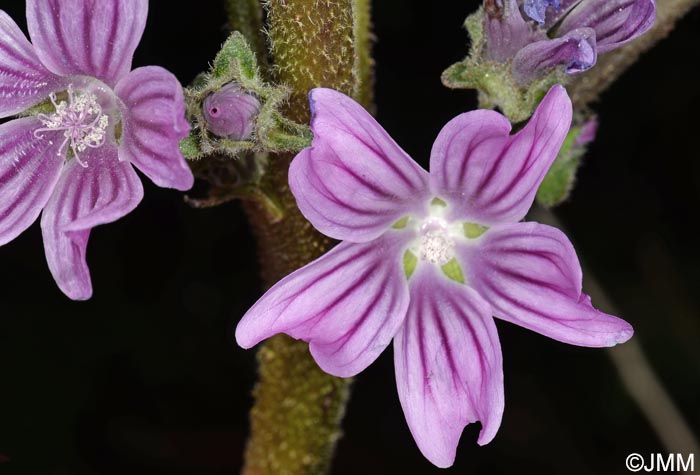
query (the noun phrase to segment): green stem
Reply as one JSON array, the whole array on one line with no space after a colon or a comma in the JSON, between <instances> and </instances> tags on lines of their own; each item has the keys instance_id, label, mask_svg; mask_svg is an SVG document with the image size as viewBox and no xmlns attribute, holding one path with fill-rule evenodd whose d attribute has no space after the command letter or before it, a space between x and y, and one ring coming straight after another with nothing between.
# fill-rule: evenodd
<instances>
[{"instance_id":1,"label":"green stem","mask_svg":"<svg viewBox=\"0 0 700 475\"><path fill-rule=\"evenodd\" d=\"M306 343L281 335L265 341L258 352L259 381L254 391L255 404L251 411L251 432L246 451L245 475L309 475L322 474L328 471L336 443L340 436L340 425L349 393L351 380L333 377L321 371L311 357ZM267 10L269 41L277 81L288 85L292 90L286 114L300 123L307 123L310 115L307 99L308 91L314 87L330 87L355 96L368 108L371 97L371 61L369 53L369 0L269 0L264 3ZM257 203L246 203L246 210L257 238L262 278L266 286L270 286L286 275L326 252L333 245L330 240L316 231L300 214L287 184L287 173L292 155L279 155L271 158L270 167L263 180L264 187L276 192L284 212L283 218L273 223Z\"/></svg>"},{"instance_id":2,"label":"green stem","mask_svg":"<svg viewBox=\"0 0 700 475\"><path fill-rule=\"evenodd\" d=\"M231 31L239 31L246 39L257 56L259 63L263 70L267 69L268 60L263 31L263 18L262 9L259 0L226 0L226 7L228 19L228 25Z\"/></svg>"},{"instance_id":3,"label":"green stem","mask_svg":"<svg viewBox=\"0 0 700 475\"><path fill-rule=\"evenodd\" d=\"M372 55L372 45L374 38L372 34L371 15L371 0L355 0L354 30L355 34L355 55L354 76L355 82L354 97L367 108L371 110L374 100L374 61Z\"/></svg>"}]
</instances>

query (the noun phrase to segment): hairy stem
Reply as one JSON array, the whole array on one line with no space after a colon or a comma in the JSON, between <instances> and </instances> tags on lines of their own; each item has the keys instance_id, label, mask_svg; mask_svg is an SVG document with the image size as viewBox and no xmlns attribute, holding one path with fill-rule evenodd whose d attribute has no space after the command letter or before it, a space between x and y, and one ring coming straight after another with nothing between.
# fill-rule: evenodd
<instances>
[{"instance_id":1,"label":"hairy stem","mask_svg":"<svg viewBox=\"0 0 700 475\"><path fill-rule=\"evenodd\" d=\"M259 0L226 0L226 7L228 19L228 25L231 31L239 31L246 39L257 56L259 64L265 69L267 62L267 49L265 45L265 39L263 31L263 14L261 5Z\"/></svg>"},{"instance_id":2,"label":"hairy stem","mask_svg":"<svg viewBox=\"0 0 700 475\"><path fill-rule=\"evenodd\" d=\"M374 100L374 63L372 55L372 44L374 40L371 27L371 0L355 0L354 30L355 34L354 98L371 110Z\"/></svg>"},{"instance_id":3,"label":"hairy stem","mask_svg":"<svg viewBox=\"0 0 700 475\"><path fill-rule=\"evenodd\" d=\"M657 17L654 27L645 34L623 47L601 57L593 70L579 76L568 88L570 94L575 107L582 108L597 100L600 94L608 88L619 77L638 60L641 55L666 37L672 30L677 22L694 7L700 5L700 0L657 0Z\"/></svg>"},{"instance_id":4,"label":"hairy stem","mask_svg":"<svg viewBox=\"0 0 700 475\"><path fill-rule=\"evenodd\" d=\"M245 475L291 475L322 474L328 471L336 443L340 435L340 425L352 380L335 378L321 371L311 357L306 343L280 335L265 342L258 351L259 381L254 391L255 404L251 412L251 433L246 452ZM268 0L264 2L267 12L267 28L275 78L290 87L291 94L286 113L291 118L301 123L308 122L310 115L307 99L308 91L314 87L330 87L354 96L368 108L371 97L371 68L368 0ZM283 219L272 223L257 204L246 204L246 209L257 238L262 277L266 286L270 286L286 275L326 252L333 245L330 240L316 231L300 214L287 184L287 174L292 155L271 157L271 165L264 179L264 188L276 191L284 210Z\"/></svg>"}]
</instances>

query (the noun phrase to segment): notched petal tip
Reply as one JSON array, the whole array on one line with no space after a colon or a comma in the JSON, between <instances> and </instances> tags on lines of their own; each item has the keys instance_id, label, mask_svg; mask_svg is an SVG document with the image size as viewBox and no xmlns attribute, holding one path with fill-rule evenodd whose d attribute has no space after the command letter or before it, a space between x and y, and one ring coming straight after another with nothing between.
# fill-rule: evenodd
<instances>
[{"instance_id":1,"label":"notched petal tip","mask_svg":"<svg viewBox=\"0 0 700 475\"><path fill-rule=\"evenodd\" d=\"M593 306L591 297L585 293L581 293L579 298L578 307L582 316L589 315L589 323L587 323L588 328L582 327L585 330L598 333L599 337L595 340L584 346L595 347L612 347L627 342L634 334L634 330L631 324L624 320L616 316L608 314L599 310Z\"/></svg>"},{"instance_id":2,"label":"notched petal tip","mask_svg":"<svg viewBox=\"0 0 700 475\"><path fill-rule=\"evenodd\" d=\"M612 347L621 344L625 343L633 337L634 333L634 329L630 326L630 327L622 330L615 335L611 341L609 347Z\"/></svg>"},{"instance_id":3,"label":"notched petal tip","mask_svg":"<svg viewBox=\"0 0 700 475\"><path fill-rule=\"evenodd\" d=\"M332 89L316 88L309 93L313 112L311 127L314 135L312 146L302 150L292 162L289 172L289 183L301 212L321 232L336 239L355 242L367 242L380 236L399 219L425 204L422 200L428 197L428 174L406 154L363 107L348 96Z\"/></svg>"},{"instance_id":4,"label":"notched petal tip","mask_svg":"<svg viewBox=\"0 0 700 475\"><path fill-rule=\"evenodd\" d=\"M516 222L522 219L530 208L538 188L556 157L569 130L572 116L572 105L564 86L555 85L549 91L526 126L515 135L509 135L510 123L504 116L492 111L477 111L460 116L445 127L436 140L431 155L431 184L433 192L448 200L452 206L450 219L480 223L487 226Z\"/></svg>"},{"instance_id":5,"label":"notched petal tip","mask_svg":"<svg viewBox=\"0 0 700 475\"><path fill-rule=\"evenodd\" d=\"M493 439L500 425L504 407L502 354L490 305L472 288L444 278L433 266L422 266L410 280L411 300L406 319L394 341L394 359L398 394L411 432L419 448L426 458L438 467L445 468L452 465L465 426L478 421L483 424L478 443L484 445Z\"/></svg>"},{"instance_id":6,"label":"notched petal tip","mask_svg":"<svg viewBox=\"0 0 700 475\"><path fill-rule=\"evenodd\" d=\"M535 223L518 223L491 229L478 248L460 248L461 257L472 271L468 278L483 297L492 305L495 316L562 342L583 347L606 347L626 341L632 334L632 327L623 320L595 309L589 296L582 293L582 274L580 265L574 249L567 237L559 229Z\"/></svg>"}]
</instances>

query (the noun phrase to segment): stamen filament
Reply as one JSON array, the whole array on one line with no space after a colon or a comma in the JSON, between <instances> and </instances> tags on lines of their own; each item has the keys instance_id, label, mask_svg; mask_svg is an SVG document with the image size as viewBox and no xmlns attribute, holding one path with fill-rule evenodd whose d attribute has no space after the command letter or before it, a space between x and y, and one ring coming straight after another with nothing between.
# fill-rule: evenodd
<instances>
[{"instance_id":1,"label":"stamen filament","mask_svg":"<svg viewBox=\"0 0 700 475\"><path fill-rule=\"evenodd\" d=\"M52 115L40 114L36 116L45 127L39 128L34 131L34 136L40 139L44 137L44 133L49 132L64 131L64 140L58 150L57 155L63 155L69 142L74 157L79 164L84 167L88 166L87 162L81 160L79 155L89 147L94 149L102 146L106 141L107 128L109 124L109 117L103 113L95 95L89 92L75 92L70 84L66 91L69 100L59 102L55 93L51 93L49 97L56 110Z\"/></svg>"}]
</instances>

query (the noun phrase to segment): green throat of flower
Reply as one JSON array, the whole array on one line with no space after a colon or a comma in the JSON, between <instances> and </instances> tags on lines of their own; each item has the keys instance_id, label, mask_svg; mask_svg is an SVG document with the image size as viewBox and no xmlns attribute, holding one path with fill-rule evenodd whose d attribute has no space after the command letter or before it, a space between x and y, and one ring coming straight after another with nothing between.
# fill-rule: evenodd
<instances>
[{"instance_id":1,"label":"green throat of flower","mask_svg":"<svg viewBox=\"0 0 700 475\"><path fill-rule=\"evenodd\" d=\"M420 263L438 266L446 277L461 284L466 284L465 273L457 257L455 250L458 241L469 241L478 239L488 231L488 227L477 223L467 222L453 224L446 221L442 216L441 210L447 206L445 202L435 197L431 203L431 207L436 211L435 216L431 216L419 222L408 216L403 217L392 226L393 229L400 230L411 228L417 232L418 236L404 253L402 260L403 269L407 279L412 277Z\"/></svg>"}]
</instances>

